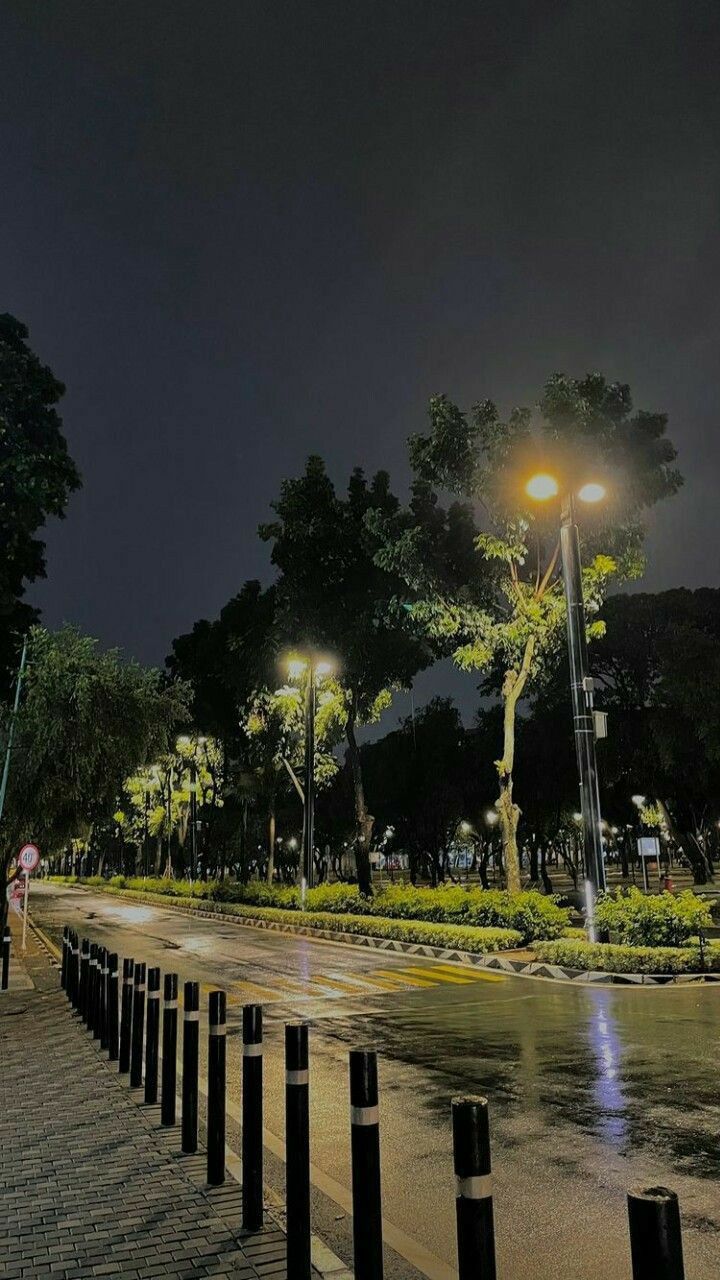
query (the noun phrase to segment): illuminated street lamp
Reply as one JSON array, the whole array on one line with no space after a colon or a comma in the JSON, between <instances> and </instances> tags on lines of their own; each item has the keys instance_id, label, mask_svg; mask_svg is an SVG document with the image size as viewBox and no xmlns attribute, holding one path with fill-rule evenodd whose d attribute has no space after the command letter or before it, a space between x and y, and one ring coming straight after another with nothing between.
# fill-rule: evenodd
<instances>
[{"instance_id":1,"label":"illuminated street lamp","mask_svg":"<svg viewBox=\"0 0 720 1280\"><path fill-rule=\"evenodd\" d=\"M575 518L575 494L570 490L562 494L560 539L567 618L568 649L575 738L579 777L586 873L586 900L589 937L594 941L594 904L598 893L606 888L596 752L596 732L593 708L593 682L588 672L586 630L578 530ZM540 473L532 477L526 485L526 494L538 501L545 501L560 496L560 484L553 475ZM597 503L605 497L605 487L596 482L588 482L577 490L577 497L585 503Z\"/></svg>"},{"instance_id":2,"label":"illuminated street lamp","mask_svg":"<svg viewBox=\"0 0 720 1280\"><path fill-rule=\"evenodd\" d=\"M313 850L314 846L315 771L316 737L315 724L317 679L331 674L334 666L328 659L311 652L306 654L293 654L286 665L291 679L298 680L307 672L307 680L305 700L305 773L303 839L301 866L301 907L305 906L307 888L312 888L314 875Z\"/></svg>"}]
</instances>

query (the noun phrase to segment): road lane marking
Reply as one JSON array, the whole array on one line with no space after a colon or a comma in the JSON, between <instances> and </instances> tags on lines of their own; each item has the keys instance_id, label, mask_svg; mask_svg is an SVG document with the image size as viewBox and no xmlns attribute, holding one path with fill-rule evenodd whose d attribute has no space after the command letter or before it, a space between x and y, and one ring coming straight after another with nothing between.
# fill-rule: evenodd
<instances>
[{"instance_id":1,"label":"road lane marking","mask_svg":"<svg viewBox=\"0 0 720 1280\"><path fill-rule=\"evenodd\" d=\"M398 971L404 975L417 975L422 978L432 979L436 982L464 985L468 985L472 983L473 979L469 977L448 974L437 969L425 968L413 966L404 969Z\"/></svg>"},{"instance_id":2,"label":"road lane marking","mask_svg":"<svg viewBox=\"0 0 720 1280\"><path fill-rule=\"evenodd\" d=\"M438 981L431 981L418 977L414 978L409 976L400 969L395 970L391 969L378 969L373 972L382 977L391 978L401 983L424 988L430 988L437 987Z\"/></svg>"},{"instance_id":3,"label":"road lane marking","mask_svg":"<svg viewBox=\"0 0 720 1280\"><path fill-rule=\"evenodd\" d=\"M456 965L447 965L442 964L432 967L442 972L449 972L456 975L460 972L460 975L470 981L501 982L506 981L506 976L496 973L478 969L473 969L461 968Z\"/></svg>"}]
</instances>

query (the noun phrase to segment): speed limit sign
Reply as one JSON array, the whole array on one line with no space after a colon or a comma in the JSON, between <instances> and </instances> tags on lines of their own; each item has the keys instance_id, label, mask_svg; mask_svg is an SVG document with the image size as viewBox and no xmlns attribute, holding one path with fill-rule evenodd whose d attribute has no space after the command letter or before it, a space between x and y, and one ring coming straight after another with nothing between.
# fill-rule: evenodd
<instances>
[{"instance_id":1,"label":"speed limit sign","mask_svg":"<svg viewBox=\"0 0 720 1280\"><path fill-rule=\"evenodd\" d=\"M35 870L40 860L40 853L37 847L31 843L23 845L18 857L18 864L20 868L28 874Z\"/></svg>"}]
</instances>

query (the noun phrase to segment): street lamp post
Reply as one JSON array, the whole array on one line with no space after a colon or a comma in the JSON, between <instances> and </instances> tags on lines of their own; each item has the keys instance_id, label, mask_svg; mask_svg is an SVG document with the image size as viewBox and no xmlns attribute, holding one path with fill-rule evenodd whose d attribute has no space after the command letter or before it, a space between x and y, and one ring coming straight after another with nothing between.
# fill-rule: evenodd
<instances>
[{"instance_id":1,"label":"street lamp post","mask_svg":"<svg viewBox=\"0 0 720 1280\"><path fill-rule=\"evenodd\" d=\"M593 683L588 671L585 612L582 585L579 540L572 494L567 494L562 503L560 539L567 615L567 632L574 731L579 775L586 877L589 888L588 914L591 931L594 902L597 894L605 889L605 878L593 703Z\"/></svg>"},{"instance_id":2,"label":"street lamp post","mask_svg":"<svg viewBox=\"0 0 720 1280\"><path fill-rule=\"evenodd\" d=\"M315 732L316 672L316 661L311 657L308 663L308 673L305 702L305 774L304 785L305 797L303 829L303 859L301 877L301 904L304 909L307 889L312 888L314 876L313 852L314 846L315 768L316 737Z\"/></svg>"},{"instance_id":3,"label":"street lamp post","mask_svg":"<svg viewBox=\"0 0 720 1280\"><path fill-rule=\"evenodd\" d=\"M190 797L191 819L191 880L194 881L197 877L197 768L195 760L193 758L191 765Z\"/></svg>"},{"instance_id":4,"label":"street lamp post","mask_svg":"<svg viewBox=\"0 0 720 1280\"><path fill-rule=\"evenodd\" d=\"M288 666L291 677L298 678L307 670L304 712L305 763L304 780L303 840L301 862L301 904L304 908L307 889L312 887L314 879L314 863L313 858L314 844L315 793L316 730L315 725L317 678L331 674L334 665L326 659L321 659L314 651L290 659Z\"/></svg>"},{"instance_id":5,"label":"street lamp post","mask_svg":"<svg viewBox=\"0 0 720 1280\"><path fill-rule=\"evenodd\" d=\"M591 940L595 941L594 906L597 894L605 889L605 877L597 764L595 720L593 709L593 683L588 671L585 614L578 530L575 518L573 490L568 490L561 500L560 543L567 617L567 631L574 732L579 775L586 882L586 902L588 931ZM554 476L542 473L532 477L525 490L532 498L542 501L559 496L560 486ZM606 495L603 485L588 482L579 489L578 495L584 502L593 503L600 501Z\"/></svg>"}]
</instances>

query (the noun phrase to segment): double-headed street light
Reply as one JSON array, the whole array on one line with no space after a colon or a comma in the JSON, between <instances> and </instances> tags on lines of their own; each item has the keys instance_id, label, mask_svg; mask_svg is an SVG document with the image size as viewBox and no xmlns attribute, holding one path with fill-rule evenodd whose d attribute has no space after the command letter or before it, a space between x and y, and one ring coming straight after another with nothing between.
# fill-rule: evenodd
<instances>
[{"instance_id":1,"label":"double-headed street light","mask_svg":"<svg viewBox=\"0 0 720 1280\"><path fill-rule=\"evenodd\" d=\"M303 842L301 865L301 905L304 909L307 889L312 887L314 878L314 824L316 735L315 724L317 679L332 674L333 664L326 658L310 652L304 654L295 654L288 660L288 671L291 679L299 680L307 671L307 679L305 695L305 760Z\"/></svg>"},{"instance_id":2,"label":"double-headed street light","mask_svg":"<svg viewBox=\"0 0 720 1280\"><path fill-rule=\"evenodd\" d=\"M596 749L596 734L593 707L593 682L588 671L586 629L578 530L575 518L575 497L586 503L597 503L605 497L605 489L600 483L588 482L574 492L570 489L561 495L560 543L567 614L567 629L574 730L579 775L586 877L586 899L589 934L594 941L594 905L597 894L606 888ZM560 486L553 474L541 473L532 477L526 486L527 495L539 501L545 501L560 496Z\"/></svg>"}]
</instances>

